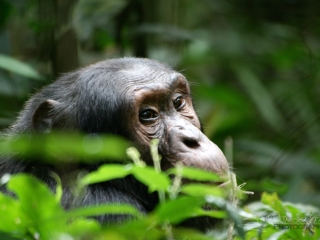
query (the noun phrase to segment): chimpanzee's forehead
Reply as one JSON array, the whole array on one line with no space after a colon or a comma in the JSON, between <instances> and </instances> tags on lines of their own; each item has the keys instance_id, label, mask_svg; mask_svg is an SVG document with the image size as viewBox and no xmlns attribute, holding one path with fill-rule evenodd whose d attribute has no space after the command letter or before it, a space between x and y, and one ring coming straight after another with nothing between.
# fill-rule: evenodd
<instances>
[{"instance_id":1,"label":"chimpanzee's forehead","mask_svg":"<svg viewBox=\"0 0 320 240\"><path fill-rule=\"evenodd\" d=\"M145 89L145 90L161 92L165 94L170 94L178 88L183 89L187 94L189 91L189 86L184 76L163 64L149 60L134 59L133 64L130 59L130 64L123 65L119 66L119 64L108 64L108 66L101 66L101 63L94 67L100 70L98 74L92 76L92 72L88 70L87 75L90 75L82 82L86 82L85 87L93 90L92 85L96 86L97 91L101 94L101 88L104 88L115 93L119 93L118 97L126 99L129 96L140 89ZM91 78L91 81L87 80ZM103 64L106 64L108 61Z\"/></svg>"},{"instance_id":2,"label":"chimpanzee's forehead","mask_svg":"<svg viewBox=\"0 0 320 240\"><path fill-rule=\"evenodd\" d=\"M138 68L127 69L120 71L122 82L126 84L140 85L151 84L159 83L170 84L170 85L174 84L178 81L186 81L183 75L170 69L163 69L151 68L147 66L140 66L139 68L137 67Z\"/></svg>"},{"instance_id":3,"label":"chimpanzee's forehead","mask_svg":"<svg viewBox=\"0 0 320 240\"><path fill-rule=\"evenodd\" d=\"M141 102L145 99L149 99L153 98L160 99L168 99L173 93L177 91L189 94L190 92L189 86L187 81L183 75L175 71L167 72L148 73L146 74L138 71L131 74L125 73L127 79L123 78L114 86L121 92L120 97L129 100L130 103L135 102Z\"/></svg>"},{"instance_id":4,"label":"chimpanzee's forehead","mask_svg":"<svg viewBox=\"0 0 320 240\"><path fill-rule=\"evenodd\" d=\"M185 78L181 75L173 75L164 82L158 81L154 81L150 83L143 84L132 86L131 89L128 89L128 95L132 96L131 102L135 102L139 104L143 102L155 102L159 103L162 102L166 102L172 98L173 94L179 92L188 95L190 94L190 90L187 82Z\"/></svg>"},{"instance_id":5,"label":"chimpanzee's forehead","mask_svg":"<svg viewBox=\"0 0 320 240\"><path fill-rule=\"evenodd\" d=\"M117 86L119 90L120 88L123 92L130 93L136 93L140 91L146 92L157 94L165 95L169 96L171 94L176 91L177 88L184 89L184 92L189 92L189 86L187 81L184 76L176 72L172 72L170 73L162 73L154 75L142 75L140 74L134 75L130 78L127 79Z\"/></svg>"}]
</instances>

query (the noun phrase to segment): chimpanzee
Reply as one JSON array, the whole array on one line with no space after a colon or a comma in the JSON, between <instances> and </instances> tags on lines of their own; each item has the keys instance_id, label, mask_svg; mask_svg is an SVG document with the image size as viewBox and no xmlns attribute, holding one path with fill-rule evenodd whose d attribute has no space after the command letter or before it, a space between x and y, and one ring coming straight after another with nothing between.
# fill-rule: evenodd
<instances>
[{"instance_id":1,"label":"chimpanzee","mask_svg":"<svg viewBox=\"0 0 320 240\"><path fill-rule=\"evenodd\" d=\"M190 166L205 169L220 174L226 173L228 169L228 164L221 150L202 133L201 125L193 107L189 85L184 76L165 65L153 60L136 58L122 58L103 61L66 74L34 95L26 104L16 122L7 130L6 134L12 135L24 133L36 134L49 132L53 130L75 130L88 134L113 134L121 136L135 143L145 162L150 165L152 164L149 148L150 141L155 138L159 139L159 152L162 156L162 168L167 169L179 163L185 166ZM75 206L84 206L102 203L126 203L134 206L143 213L151 212L158 201L157 195L148 193L147 188L132 177L91 185L87 189L85 194L81 199L73 200L70 188L65 188L62 203L65 208L71 208ZM0 162L0 176L6 173L28 172L34 175L45 182L54 190L55 182L48 174L54 170L63 180L74 168L69 171L70 166L57 168L51 165L32 161L22 161L8 157ZM124 215L99 216L98 219L103 223L123 221ZM208 227L201 220L189 223L194 227L202 230ZM85 165L86 170L91 171L95 167Z\"/></svg>"}]
</instances>

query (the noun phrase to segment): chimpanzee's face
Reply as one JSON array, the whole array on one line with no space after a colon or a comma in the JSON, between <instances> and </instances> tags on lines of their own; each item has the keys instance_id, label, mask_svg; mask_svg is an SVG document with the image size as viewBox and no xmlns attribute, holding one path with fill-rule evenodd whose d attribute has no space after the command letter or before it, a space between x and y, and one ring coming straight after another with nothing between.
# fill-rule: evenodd
<instances>
[{"instance_id":1,"label":"chimpanzee's face","mask_svg":"<svg viewBox=\"0 0 320 240\"><path fill-rule=\"evenodd\" d=\"M131 131L131 139L137 143L139 150L143 152L143 156L147 157L146 161L150 161L149 148L150 141L155 138L160 139L159 150L160 154L163 156L162 167L167 168L175 165L181 163L186 166L193 166L199 168L206 169L220 174L228 172L228 164L221 150L202 133L200 122L193 107L189 85L184 76L175 72L160 72L154 71L152 75L144 74L137 78L137 73L134 81L129 80L131 88L126 94L130 96L130 108L128 108L130 119L131 119L128 130Z\"/></svg>"}]
</instances>

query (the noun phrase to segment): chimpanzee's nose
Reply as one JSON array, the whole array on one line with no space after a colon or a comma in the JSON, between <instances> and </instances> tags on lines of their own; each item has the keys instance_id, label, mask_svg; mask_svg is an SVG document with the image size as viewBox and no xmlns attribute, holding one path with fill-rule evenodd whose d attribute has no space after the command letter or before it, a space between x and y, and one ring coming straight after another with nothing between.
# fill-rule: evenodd
<instances>
[{"instance_id":1,"label":"chimpanzee's nose","mask_svg":"<svg viewBox=\"0 0 320 240\"><path fill-rule=\"evenodd\" d=\"M202 134L200 130L191 124L187 124L183 126L175 126L170 129L170 139L175 146L175 148L179 150L184 152L187 151L191 151L195 150L199 148L201 144L201 138Z\"/></svg>"},{"instance_id":2,"label":"chimpanzee's nose","mask_svg":"<svg viewBox=\"0 0 320 240\"><path fill-rule=\"evenodd\" d=\"M196 148L200 146L196 139L188 138L186 138L182 140L183 144L185 144L187 147L192 148Z\"/></svg>"},{"instance_id":3,"label":"chimpanzee's nose","mask_svg":"<svg viewBox=\"0 0 320 240\"><path fill-rule=\"evenodd\" d=\"M200 129L195 126L191 123L186 121L180 121L179 124L176 123L168 129L168 143L169 148L167 152L169 158L172 158L173 163L177 162L181 163L186 166L194 167L204 169L220 174L225 174L228 170L228 164L221 150L202 133Z\"/></svg>"}]
</instances>

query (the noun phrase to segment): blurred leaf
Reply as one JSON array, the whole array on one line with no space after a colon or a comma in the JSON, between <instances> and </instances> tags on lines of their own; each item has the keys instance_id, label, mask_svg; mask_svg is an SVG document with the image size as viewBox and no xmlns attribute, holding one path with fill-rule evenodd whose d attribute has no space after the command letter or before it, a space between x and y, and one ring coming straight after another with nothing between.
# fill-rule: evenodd
<instances>
[{"instance_id":1,"label":"blurred leaf","mask_svg":"<svg viewBox=\"0 0 320 240\"><path fill-rule=\"evenodd\" d=\"M92 172L88 174L79 181L83 185L96 183L111 180L117 178L122 178L130 174L134 175L136 179L148 186L149 190L152 192L156 190L167 190L170 185L170 181L168 177L164 173L160 173L156 172L153 168L149 167L145 167L135 166L130 164L123 166L125 165L107 164L109 165L104 165L100 167L97 171Z\"/></svg>"},{"instance_id":2,"label":"blurred leaf","mask_svg":"<svg viewBox=\"0 0 320 240\"><path fill-rule=\"evenodd\" d=\"M27 227L30 222L27 215L25 214L21 208L20 202L17 200L9 196L7 196L0 192L0 215L2 216L0 219L0 231L7 232L14 232L18 235L20 234L21 236L27 232Z\"/></svg>"},{"instance_id":3,"label":"blurred leaf","mask_svg":"<svg viewBox=\"0 0 320 240\"><path fill-rule=\"evenodd\" d=\"M19 174L11 177L11 178L8 184L8 189L15 193L18 197L21 203L22 208L26 211L27 215L28 214L36 219L48 219L56 214L63 213L63 211L61 207L57 201L53 193L49 190L48 186L36 178L30 175L23 174Z\"/></svg>"},{"instance_id":4,"label":"blurred leaf","mask_svg":"<svg viewBox=\"0 0 320 240\"><path fill-rule=\"evenodd\" d=\"M199 213L197 214L200 216L206 216L216 219L223 219L228 217L228 213L227 215L226 211L222 210L216 210L208 209L210 210L200 209Z\"/></svg>"},{"instance_id":5,"label":"blurred leaf","mask_svg":"<svg viewBox=\"0 0 320 240\"><path fill-rule=\"evenodd\" d=\"M107 164L100 167L97 171L93 171L88 174L81 179L80 182L81 185L85 185L97 183L106 181L118 178L122 178L130 174L131 174L133 165L130 164L126 165Z\"/></svg>"},{"instance_id":6,"label":"blurred leaf","mask_svg":"<svg viewBox=\"0 0 320 240\"><path fill-rule=\"evenodd\" d=\"M109 229L103 229L105 230L101 231L96 234L91 235L86 234L84 238L82 239L88 239L103 240L107 239L116 240L127 240L131 238L124 236L124 234L120 231L108 228ZM140 238L142 234L139 234L138 237L139 240L139 236ZM133 236L131 239L135 239Z\"/></svg>"},{"instance_id":7,"label":"blurred leaf","mask_svg":"<svg viewBox=\"0 0 320 240\"><path fill-rule=\"evenodd\" d=\"M269 194L265 192L262 194L261 201L261 202L267 205L268 205L274 209L279 215L283 217L286 216L286 210L279 198L277 194L278 193L275 193Z\"/></svg>"},{"instance_id":8,"label":"blurred leaf","mask_svg":"<svg viewBox=\"0 0 320 240\"><path fill-rule=\"evenodd\" d=\"M231 88L230 86L221 84L209 85L211 84L200 84L200 85L192 87L193 95L197 97L196 100L196 106L202 120L204 124L204 129L207 136L213 136L217 131L220 132L225 131L234 133L244 128L247 129L250 122L252 122L253 110L252 106L249 100L244 97L242 93Z\"/></svg>"},{"instance_id":9,"label":"blurred leaf","mask_svg":"<svg viewBox=\"0 0 320 240\"><path fill-rule=\"evenodd\" d=\"M180 173L182 177L192 180L201 181L210 181L215 182L223 180L217 174L213 173L203 170L195 168L187 167L183 167L181 173L179 172L179 175ZM178 171L179 171L181 171L176 168L174 168L167 170L168 175L169 174L173 174L177 175Z\"/></svg>"},{"instance_id":10,"label":"blurred leaf","mask_svg":"<svg viewBox=\"0 0 320 240\"><path fill-rule=\"evenodd\" d=\"M305 215L309 214L313 215L311 214L319 215L320 213L320 209L316 207L311 205L299 204L287 202L286 201L285 205L288 210L294 215L296 215L298 213L305 213Z\"/></svg>"},{"instance_id":11,"label":"blurred leaf","mask_svg":"<svg viewBox=\"0 0 320 240\"><path fill-rule=\"evenodd\" d=\"M57 216L63 216L64 211L60 205L56 200L54 195L45 184L40 181L34 177L29 175L23 174L19 174L12 177L7 185L8 189L15 193L20 201L21 207L26 215L28 216L33 223L35 229L35 233L38 232L43 239L51 239L56 232L62 231L65 223L64 218L56 219Z\"/></svg>"},{"instance_id":12,"label":"blurred leaf","mask_svg":"<svg viewBox=\"0 0 320 240\"><path fill-rule=\"evenodd\" d=\"M134 174L135 178L147 186L151 192L158 190L167 190L170 185L170 181L166 174L156 172L153 168L149 167L145 167L135 166L130 164L126 165L108 164L100 167L97 171L91 172L81 179L80 182L81 185L93 184L95 183L107 181L117 178L122 178L130 174Z\"/></svg>"},{"instance_id":13,"label":"blurred leaf","mask_svg":"<svg viewBox=\"0 0 320 240\"><path fill-rule=\"evenodd\" d=\"M73 236L83 236L81 235L87 236L91 232L96 232L100 230L101 228L100 224L95 220L91 219L83 219L79 218L81 219L76 219L71 222L68 226L68 233Z\"/></svg>"},{"instance_id":14,"label":"blurred leaf","mask_svg":"<svg viewBox=\"0 0 320 240\"><path fill-rule=\"evenodd\" d=\"M66 215L69 217L83 217L96 216L108 214L124 214L122 215L129 214L137 217L141 215L139 211L137 209L130 205L124 204L108 204L106 205L88 206L84 208L81 208L68 211Z\"/></svg>"},{"instance_id":15,"label":"blurred leaf","mask_svg":"<svg viewBox=\"0 0 320 240\"><path fill-rule=\"evenodd\" d=\"M288 230L281 230L283 231L279 231L275 233L273 233L270 237L269 235L268 240L272 240L283 239L281 238L280 237L285 234Z\"/></svg>"},{"instance_id":16,"label":"blurred leaf","mask_svg":"<svg viewBox=\"0 0 320 240\"><path fill-rule=\"evenodd\" d=\"M320 210L314 207L300 204L286 203L281 202L276 193L272 194L263 193L262 200L265 204L258 202L251 203L243 208L250 213L245 214L241 213L241 215L250 223L245 225L247 239L251 237L257 236L259 230L261 239L318 239L320 236L320 232L317 227L311 225L316 224L320 211ZM306 227L309 222L311 228L306 228Z\"/></svg>"},{"instance_id":17,"label":"blurred leaf","mask_svg":"<svg viewBox=\"0 0 320 240\"><path fill-rule=\"evenodd\" d=\"M64 132L44 134L42 135L25 135L13 136L9 139L5 137L0 137L0 154L13 154L18 153L21 155L28 157L37 156L37 160L41 155L44 161L56 163L60 161L64 162L67 161L82 161L86 162L90 160L91 164L94 160L100 161L108 159L124 161L127 157L125 153L126 149L129 147L129 143L121 137L104 135L94 136L83 135L78 133Z\"/></svg>"},{"instance_id":18,"label":"blurred leaf","mask_svg":"<svg viewBox=\"0 0 320 240\"><path fill-rule=\"evenodd\" d=\"M258 181L252 180L250 180L246 182L246 188L249 189L251 190L249 191L259 191L276 192L280 194L284 193L286 192L288 188L287 184L285 184L281 183L269 178L266 178Z\"/></svg>"},{"instance_id":19,"label":"blurred leaf","mask_svg":"<svg viewBox=\"0 0 320 240\"><path fill-rule=\"evenodd\" d=\"M301 56L305 55L304 54L304 47L299 43L295 42L295 43L288 44L282 48L278 49L278 50L271 53L271 59L274 63L277 68L290 68L294 67L294 64L300 60Z\"/></svg>"},{"instance_id":20,"label":"blurred leaf","mask_svg":"<svg viewBox=\"0 0 320 240\"><path fill-rule=\"evenodd\" d=\"M181 189L181 192L186 194L190 196L193 196L204 197L208 195L210 195L222 197L225 195L226 195L226 191L223 189L216 186L213 186L201 184L186 184L188 185L183 185Z\"/></svg>"},{"instance_id":21,"label":"blurred leaf","mask_svg":"<svg viewBox=\"0 0 320 240\"><path fill-rule=\"evenodd\" d=\"M55 179L56 183L55 195L57 203L58 202L60 202L62 198L63 190L62 184L59 175L54 172L52 172L51 171L50 176Z\"/></svg>"},{"instance_id":22,"label":"blurred leaf","mask_svg":"<svg viewBox=\"0 0 320 240\"><path fill-rule=\"evenodd\" d=\"M210 236L207 236L196 231L197 230L181 228L177 228L172 230L174 238L174 239L178 239L195 240L212 240L215 239Z\"/></svg>"},{"instance_id":23,"label":"blurred leaf","mask_svg":"<svg viewBox=\"0 0 320 240\"><path fill-rule=\"evenodd\" d=\"M11 57L6 55L0 54L0 68L4 69L5 70L10 71L14 73L19 74L23 76L39 80L40 79L42 78L37 72L28 65Z\"/></svg>"},{"instance_id":24,"label":"blurred leaf","mask_svg":"<svg viewBox=\"0 0 320 240\"><path fill-rule=\"evenodd\" d=\"M111 226L101 232L100 236L102 237L98 238L99 239L110 239L110 233L115 233L113 232L121 233L121 239L155 239L163 239L160 237L162 237L166 234L162 231L155 226L153 219L153 218L148 216L148 217L137 220L130 221L118 226Z\"/></svg>"},{"instance_id":25,"label":"blurred leaf","mask_svg":"<svg viewBox=\"0 0 320 240\"><path fill-rule=\"evenodd\" d=\"M152 192L156 190L164 190L164 191L168 190L168 189L170 185L170 181L166 174L165 174L161 172L156 172L154 168L148 167L141 167L135 166L132 170L132 172L136 179L148 186L150 192Z\"/></svg>"},{"instance_id":26,"label":"blurred leaf","mask_svg":"<svg viewBox=\"0 0 320 240\"><path fill-rule=\"evenodd\" d=\"M176 224L188 218L198 216L202 211L201 207L205 202L203 198L199 198L189 197L183 196L165 203L158 206L154 213L158 222L160 223L164 223L169 222L173 224Z\"/></svg>"},{"instance_id":27,"label":"blurred leaf","mask_svg":"<svg viewBox=\"0 0 320 240\"><path fill-rule=\"evenodd\" d=\"M237 66L235 68L238 78L256 105L258 110L266 121L276 130L281 130L284 126L284 121L281 114L278 110L276 106L273 101L272 95L268 91L263 85L257 76L250 70L243 66Z\"/></svg>"},{"instance_id":28,"label":"blurred leaf","mask_svg":"<svg viewBox=\"0 0 320 240\"><path fill-rule=\"evenodd\" d=\"M106 30L112 34L112 27L114 23L114 18L124 10L130 2L126 0L114 0L110 1L98 0L81 0L75 6L73 17L73 22L77 35L80 40L88 40L90 41L95 40L94 37L95 30L101 31L100 29Z\"/></svg>"}]
</instances>

